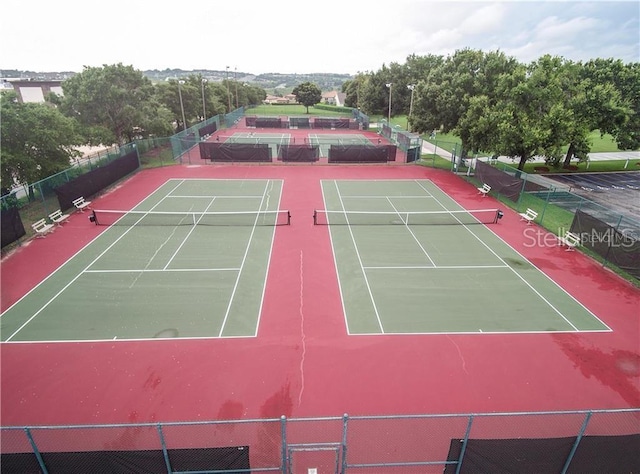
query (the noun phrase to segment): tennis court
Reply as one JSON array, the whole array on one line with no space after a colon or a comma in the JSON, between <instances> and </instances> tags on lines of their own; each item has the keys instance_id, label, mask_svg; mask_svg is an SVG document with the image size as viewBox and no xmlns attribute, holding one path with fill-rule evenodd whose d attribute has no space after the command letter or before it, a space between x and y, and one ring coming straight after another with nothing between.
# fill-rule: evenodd
<instances>
[{"instance_id":1,"label":"tennis court","mask_svg":"<svg viewBox=\"0 0 640 474\"><path fill-rule=\"evenodd\" d=\"M350 133L341 134L337 133L319 134L311 133L297 140L289 133L271 133L249 132L236 132L232 135L219 137L221 142L226 143L255 144L267 144L273 149L272 156L277 156L276 145L307 145L319 147L320 156L325 157L329 156L329 149L331 145L350 146L374 146L371 140L362 134Z\"/></svg>"},{"instance_id":2,"label":"tennis court","mask_svg":"<svg viewBox=\"0 0 640 474\"><path fill-rule=\"evenodd\" d=\"M96 224L110 227L2 315L2 341L129 340L133 339L255 336L258 328L268 266L276 226L289 223L288 211L279 211L282 180L261 179L251 180L170 179L129 212L95 210L91 217Z\"/></svg>"},{"instance_id":3,"label":"tennis court","mask_svg":"<svg viewBox=\"0 0 640 474\"><path fill-rule=\"evenodd\" d=\"M348 146L369 146L373 147L375 145L368 138L361 134L350 133L348 134L339 134L334 133L330 134L309 134L308 139L308 143L319 147L320 152L320 156L325 157L329 156L329 150L331 145Z\"/></svg>"},{"instance_id":4,"label":"tennis court","mask_svg":"<svg viewBox=\"0 0 640 474\"><path fill-rule=\"evenodd\" d=\"M490 226L499 224L498 209L464 210L430 180L322 180L322 187L325 209L315 212L316 224L328 224L348 331L352 334L494 333L610 331L603 322L493 232Z\"/></svg>"},{"instance_id":5,"label":"tennis court","mask_svg":"<svg viewBox=\"0 0 640 474\"><path fill-rule=\"evenodd\" d=\"M290 143L291 139L291 134L285 133L266 133L244 132L235 132L234 134L227 136L220 136L221 141L225 143L259 144L268 144L279 145L277 144L285 145Z\"/></svg>"}]
</instances>

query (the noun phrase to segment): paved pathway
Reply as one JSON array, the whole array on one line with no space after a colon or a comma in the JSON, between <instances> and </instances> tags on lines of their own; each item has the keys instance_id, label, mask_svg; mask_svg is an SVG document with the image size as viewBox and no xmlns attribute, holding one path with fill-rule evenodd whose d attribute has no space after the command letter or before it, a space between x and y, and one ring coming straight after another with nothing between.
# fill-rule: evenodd
<instances>
[{"instance_id":1,"label":"paved pathway","mask_svg":"<svg viewBox=\"0 0 640 474\"><path fill-rule=\"evenodd\" d=\"M592 153L588 154L591 161L607 160L615 160L640 159L640 151L631 151L627 152L614 152ZM422 149L422 153L427 154L431 154L435 153L440 156L450 161L452 157L450 152L435 145L427 141L423 141ZM517 164L518 161L506 156L502 156L497 159L503 162ZM538 157L533 160L535 162L544 162L544 158Z\"/></svg>"}]
</instances>

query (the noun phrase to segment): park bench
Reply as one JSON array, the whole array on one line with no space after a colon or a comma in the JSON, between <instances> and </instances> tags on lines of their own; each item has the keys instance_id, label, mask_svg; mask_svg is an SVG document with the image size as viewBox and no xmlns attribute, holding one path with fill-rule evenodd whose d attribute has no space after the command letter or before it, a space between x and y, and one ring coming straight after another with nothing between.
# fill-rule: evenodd
<instances>
[{"instance_id":1,"label":"park bench","mask_svg":"<svg viewBox=\"0 0 640 474\"><path fill-rule=\"evenodd\" d=\"M62 210L57 210L50 214L49 213L49 217L52 222L60 226L69 218L69 214L64 214L60 211Z\"/></svg>"},{"instance_id":2,"label":"park bench","mask_svg":"<svg viewBox=\"0 0 640 474\"><path fill-rule=\"evenodd\" d=\"M491 190L491 186L485 183L482 186L477 188L479 193L483 195L483 197L486 197L489 193Z\"/></svg>"},{"instance_id":3,"label":"park bench","mask_svg":"<svg viewBox=\"0 0 640 474\"><path fill-rule=\"evenodd\" d=\"M531 224L536 218L539 214L537 212L529 208L527 208L526 212L522 213L519 213L521 220L523 220L527 221L527 225Z\"/></svg>"},{"instance_id":4,"label":"park bench","mask_svg":"<svg viewBox=\"0 0 640 474\"><path fill-rule=\"evenodd\" d=\"M84 209L88 207L91 203L91 201L86 201L84 197L80 197L72 201L73 205L79 210L84 213Z\"/></svg>"},{"instance_id":5,"label":"park bench","mask_svg":"<svg viewBox=\"0 0 640 474\"><path fill-rule=\"evenodd\" d=\"M43 237L50 232L51 232L54 226L46 222L47 221L43 218L32 224L32 227L38 237Z\"/></svg>"},{"instance_id":6,"label":"park bench","mask_svg":"<svg viewBox=\"0 0 640 474\"><path fill-rule=\"evenodd\" d=\"M563 237L559 237L560 245L568 247L565 249L568 251L574 250L574 248L580 244L580 236L567 230Z\"/></svg>"}]
</instances>

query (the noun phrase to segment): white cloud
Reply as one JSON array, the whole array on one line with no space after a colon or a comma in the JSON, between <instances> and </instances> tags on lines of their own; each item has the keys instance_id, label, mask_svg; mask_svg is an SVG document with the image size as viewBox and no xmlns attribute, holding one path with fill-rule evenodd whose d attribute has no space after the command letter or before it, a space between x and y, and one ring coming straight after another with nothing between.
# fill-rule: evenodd
<instances>
[{"instance_id":1,"label":"white cloud","mask_svg":"<svg viewBox=\"0 0 640 474\"><path fill-rule=\"evenodd\" d=\"M637 2L478 1L374 0L325 0L318 4L302 3L296 0L237 0L230 2L198 0L169 5L132 0L112 0L108 3L77 3L70 0L33 0L29 3L9 2L2 9L3 46L0 58L0 67L46 71L79 70L83 67L117 63L130 64L138 69L199 68L224 70L226 65L241 72L343 72L376 71L384 64L403 63L408 55L449 54L463 48L504 51L522 61L534 60L545 54L558 54L574 60L595 57L610 57L639 61L640 15Z\"/></svg>"},{"instance_id":2,"label":"white cloud","mask_svg":"<svg viewBox=\"0 0 640 474\"><path fill-rule=\"evenodd\" d=\"M473 12L461 22L458 28L463 34L468 34L472 35L488 33L492 33L497 29L501 28L505 17L505 5L501 3L493 3L482 7Z\"/></svg>"},{"instance_id":3,"label":"white cloud","mask_svg":"<svg viewBox=\"0 0 640 474\"><path fill-rule=\"evenodd\" d=\"M586 33L590 30L598 30L599 22L594 19L582 17L572 18L565 21L554 16L546 18L536 26L534 33L536 37L545 42L548 42L560 40L567 41L582 33Z\"/></svg>"}]
</instances>

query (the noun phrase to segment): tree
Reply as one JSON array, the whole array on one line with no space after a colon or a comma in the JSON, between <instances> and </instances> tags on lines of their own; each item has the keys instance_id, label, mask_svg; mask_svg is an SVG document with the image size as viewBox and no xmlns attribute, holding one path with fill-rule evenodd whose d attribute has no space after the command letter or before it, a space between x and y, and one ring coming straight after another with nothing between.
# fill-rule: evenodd
<instances>
[{"instance_id":1,"label":"tree","mask_svg":"<svg viewBox=\"0 0 640 474\"><path fill-rule=\"evenodd\" d=\"M462 138L463 151L462 156L476 147L467 141L473 134L471 130L475 125L468 115L471 106L478 107L479 102L474 102L477 97L484 97L484 104L488 106L499 99L498 85L501 77L512 73L519 64L516 60L499 51L486 53L478 50L465 49L456 51L454 55L439 62L436 58L432 58L422 67L421 71L428 69L428 75L420 80L416 89L412 120L412 129L422 133L436 129L457 134ZM471 115L476 118L477 113Z\"/></svg>"},{"instance_id":2,"label":"tree","mask_svg":"<svg viewBox=\"0 0 640 474\"><path fill-rule=\"evenodd\" d=\"M383 65L382 69L375 73L369 73L364 76L364 80L360 90L360 107L366 113L371 115L378 114L387 116L389 112L389 100L390 96L389 89L385 84L393 83L393 77L389 68ZM396 87L392 86L391 92L392 96L392 111L391 115L393 115L393 97Z\"/></svg>"},{"instance_id":3,"label":"tree","mask_svg":"<svg viewBox=\"0 0 640 474\"><path fill-rule=\"evenodd\" d=\"M306 82L301 84L300 84L293 89L292 94L296 96L296 100L300 103L306 107L306 112L308 115L309 111L308 108L320 102L322 98L322 93L318 86L310 82Z\"/></svg>"},{"instance_id":4,"label":"tree","mask_svg":"<svg viewBox=\"0 0 640 474\"><path fill-rule=\"evenodd\" d=\"M83 71L62 83L64 95L61 106L65 114L76 119L82 127L83 132L91 144L106 143L127 143L138 137L149 135L149 123L154 122L158 115L154 109L154 103L150 101L154 92L153 86L148 78L131 66L118 64L99 67L85 67Z\"/></svg>"},{"instance_id":5,"label":"tree","mask_svg":"<svg viewBox=\"0 0 640 474\"><path fill-rule=\"evenodd\" d=\"M51 104L19 103L15 92L1 94L0 102L2 119L1 124L1 140L0 153L2 188L10 189L14 183L32 183L45 178L69 167L71 159L81 154L74 148L84 142L77 133L75 121L65 116Z\"/></svg>"},{"instance_id":6,"label":"tree","mask_svg":"<svg viewBox=\"0 0 640 474\"><path fill-rule=\"evenodd\" d=\"M519 158L518 169L522 170L526 161L537 155L544 156L549 159L558 159L562 152L562 147L567 143L573 121L573 111L566 108L564 98L566 90L564 82L564 71L561 58L545 56L528 66L520 65L510 74L504 74L499 77L494 96L480 95L469 101L470 106L459 127L464 130L464 138L472 149L494 152L496 154Z\"/></svg>"},{"instance_id":7,"label":"tree","mask_svg":"<svg viewBox=\"0 0 640 474\"><path fill-rule=\"evenodd\" d=\"M588 137L592 131L598 130L602 133L610 133L615 134L628 121L631 110L623 103L619 92L611 82L596 83L591 78L585 77L584 65L568 63L567 68L568 77L572 84L567 84L567 91L565 95L567 108L573 111L573 120L569 127L569 146L565 156L563 166L568 167L572 158L576 158L581 161L586 160L590 151L591 143Z\"/></svg>"},{"instance_id":8,"label":"tree","mask_svg":"<svg viewBox=\"0 0 640 474\"><path fill-rule=\"evenodd\" d=\"M604 92L605 99L597 102L604 103L605 112L613 112L613 116L618 119L611 121L611 115L607 113L598 124L601 133L610 133L616 141L619 148L623 150L636 150L640 148L640 62L625 64L620 60L610 59L595 59L585 63L582 72L584 78L590 81L592 86L601 86L612 85L619 94L619 101L612 102L610 91ZM625 107L624 118L620 117L620 107Z\"/></svg>"},{"instance_id":9,"label":"tree","mask_svg":"<svg viewBox=\"0 0 640 474\"><path fill-rule=\"evenodd\" d=\"M360 89L364 87L364 83L367 81L364 75L359 72L354 79L345 81L342 85L342 92L346 93L345 102L345 106L355 108L360 108Z\"/></svg>"}]
</instances>

